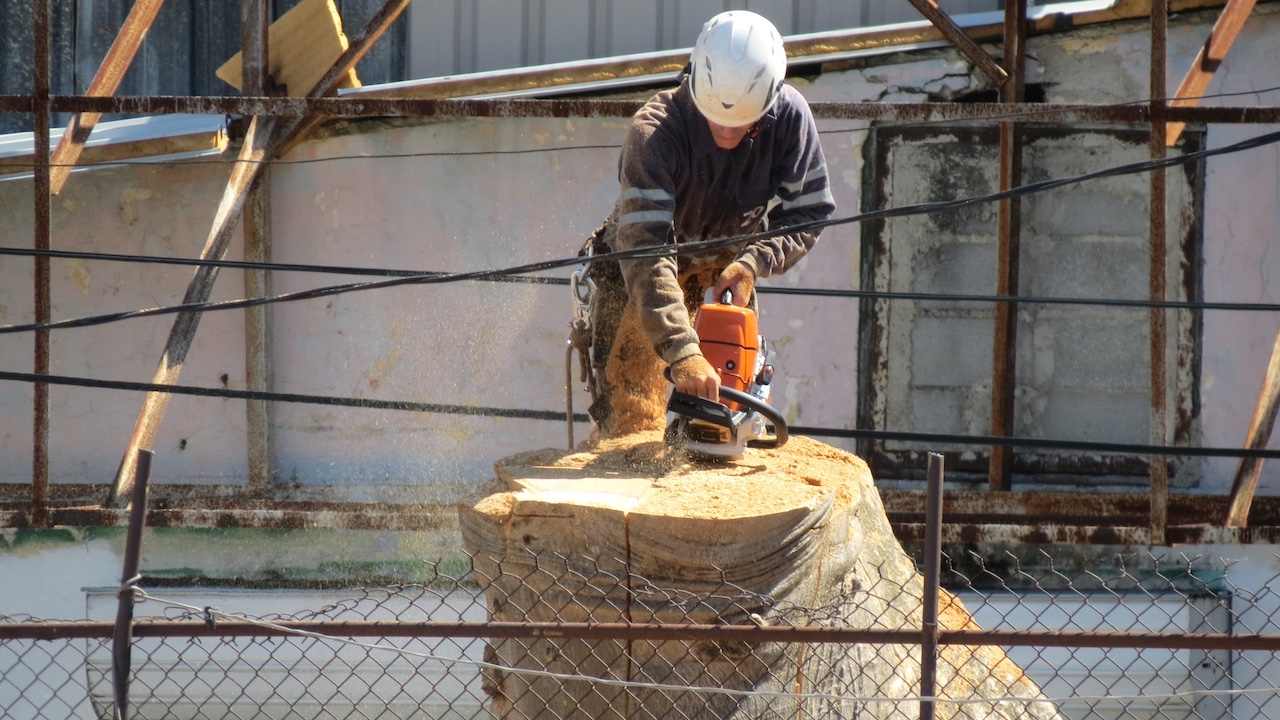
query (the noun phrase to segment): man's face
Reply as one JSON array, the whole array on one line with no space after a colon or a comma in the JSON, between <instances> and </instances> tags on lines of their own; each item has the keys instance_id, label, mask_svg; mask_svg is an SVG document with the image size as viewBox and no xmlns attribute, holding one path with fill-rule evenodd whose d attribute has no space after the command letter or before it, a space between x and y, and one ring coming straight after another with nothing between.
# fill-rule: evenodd
<instances>
[{"instance_id":1,"label":"man's face","mask_svg":"<svg viewBox=\"0 0 1280 720\"><path fill-rule=\"evenodd\" d=\"M731 127L718 124L708 119L707 121L714 140L717 146L722 149L729 150L734 149L751 130L752 125L748 125L737 127Z\"/></svg>"}]
</instances>

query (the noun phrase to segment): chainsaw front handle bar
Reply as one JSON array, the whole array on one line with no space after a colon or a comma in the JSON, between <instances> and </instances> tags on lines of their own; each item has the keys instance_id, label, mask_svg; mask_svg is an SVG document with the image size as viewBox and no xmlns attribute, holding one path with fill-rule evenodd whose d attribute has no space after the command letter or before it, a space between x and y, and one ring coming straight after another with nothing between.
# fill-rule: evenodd
<instances>
[{"instance_id":1,"label":"chainsaw front handle bar","mask_svg":"<svg viewBox=\"0 0 1280 720\"><path fill-rule=\"evenodd\" d=\"M774 449L782 447L789 438L789 430L786 422L782 415L773 407L754 395L721 385L719 389L719 395L722 400L729 400L751 408L761 413L775 427L775 438L771 440L750 440L747 446L766 449Z\"/></svg>"},{"instance_id":2,"label":"chainsaw front handle bar","mask_svg":"<svg viewBox=\"0 0 1280 720\"><path fill-rule=\"evenodd\" d=\"M775 439L766 441L752 440L747 443L751 448L774 449L782 447L789 438L789 429L783 416L774 408L758 397L723 385L719 385L719 397L723 400L733 401L760 412L775 427ZM731 418L732 414L725 405L673 390L670 402L677 404L685 414L711 422L736 432ZM664 370L664 377L669 381L673 381L669 367Z\"/></svg>"}]
</instances>

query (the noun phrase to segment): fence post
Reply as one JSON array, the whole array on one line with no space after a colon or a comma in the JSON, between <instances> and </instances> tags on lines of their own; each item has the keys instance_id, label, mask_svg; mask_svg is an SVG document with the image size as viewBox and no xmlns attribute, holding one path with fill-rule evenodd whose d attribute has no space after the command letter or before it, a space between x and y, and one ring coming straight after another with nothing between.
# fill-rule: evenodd
<instances>
[{"instance_id":1,"label":"fence post","mask_svg":"<svg viewBox=\"0 0 1280 720\"><path fill-rule=\"evenodd\" d=\"M936 676L939 644L938 612L940 585L942 498L943 494L943 455L936 453L928 453L927 484L925 501L926 525L925 531L922 612L921 669L921 695L920 720L933 720L936 710L937 680Z\"/></svg>"},{"instance_id":2,"label":"fence post","mask_svg":"<svg viewBox=\"0 0 1280 720\"><path fill-rule=\"evenodd\" d=\"M137 581L140 558L141 537L145 522L147 492L149 483L152 454L149 450L139 449L135 469L135 475L132 491L127 538L123 562L122 580L118 593L119 602L113 637L113 677L115 704L115 720L128 720L128 690L130 678L132 626L134 603L133 588Z\"/></svg>"}]
</instances>

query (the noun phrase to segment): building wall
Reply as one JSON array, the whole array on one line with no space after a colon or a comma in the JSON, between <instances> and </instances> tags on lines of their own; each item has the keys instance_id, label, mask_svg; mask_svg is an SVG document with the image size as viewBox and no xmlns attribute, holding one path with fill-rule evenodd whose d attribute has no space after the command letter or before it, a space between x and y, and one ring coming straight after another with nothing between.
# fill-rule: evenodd
<instances>
[{"instance_id":1,"label":"building wall","mask_svg":"<svg viewBox=\"0 0 1280 720\"><path fill-rule=\"evenodd\" d=\"M571 256L609 210L616 193L617 150L626 122L615 119L508 118L351 123L303 144L271 170L274 260L278 262L444 271L490 269ZM571 305L565 287L508 283L467 283L356 291L273 307L277 391L554 411L564 409L564 348ZM565 444L565 426L558 422L280 404L276 407L277 459L283 484L329 488L353 501L413 498L450 504L492 476L492 462L517 451ZM222 164L127 165L77 174L53 203L53 248L195 258L228 175ZM1211 301L1277 302L1267 278L1278 269L1280 159L1274 146L1209 160L1206 182L1203 288ZM781 384L774 400L797 426L852 427L856 419L857 307L853 300L765 295L761 327L778 349ZM1245 435L1279 322L1271 315L1216 311L1205 316L1200 444L1237 447ZM1034 75L1052 102L1132 101L1145 95L1146 24L1131 23L1033 39ZM137 393L54 386L50 393L51 481L110 484L142 402ZM154 478L161 483L245 483L247 442L242 401L176 396L155 443ZM54 260L52 317L59 319L172 304L180 299L191 270L167 265ZM52 373L112 380L149 381L173 319L163 316L52 332ZM944 83L959 91L974 84L954 53L932 52L881 60L797 84L810 100L923 99ZM245 388L241 312L206 313L180 382L211 387ZM1247 92L1269 86L1280 14L1264 5L1257 9L1209 92ZM771 285L841 289L857 288L860 259L856 224L831 227L807 260ZM0 482L30 484L32 391L25 383L0 382ZM858 212L865 132L853 121L821 122L840 217ZM226 575L243 560L232 532L230 545L186 534L172 553L145 559L147 572L193 567L195 574ZM0 255L0 325L32 320L32 259ZM0 182L0 236L6 244L29 248L32 236L30 181ZM21 587L79 582L50 576L38 553L11 531L0 539L0 568ZM1179 18L1171 29L1170 87L1174 86L1213 22L1212 14ZM0 366L24 372L32 369L32 336L0 335ZM273 280L280 293L363 279L280 271ZM1204 462L1200 491L1226 493L1235 462ZM1212 148L1276 128L1211 126L1205 139ZM213 299L239 298L244 292L238 272L222 271ZM0 613L38 610L29 594L6 594ZM431 552L457 552L450 527L430 537ZM364 551L321 539L336 560L365 558ZM1273 495L1280 486L1280 465L1269 463L1261 491ZM1249 94L1217 101L1232 104L1273 103L1274 94ZM200 566L184 566L184 550L222 548L198 555ZM389 557L409 548L378 535ZM93 544L104 562L119 549ZM587 396L575 389L575 409L584 410Z\"/></svg>"}]
</instances>

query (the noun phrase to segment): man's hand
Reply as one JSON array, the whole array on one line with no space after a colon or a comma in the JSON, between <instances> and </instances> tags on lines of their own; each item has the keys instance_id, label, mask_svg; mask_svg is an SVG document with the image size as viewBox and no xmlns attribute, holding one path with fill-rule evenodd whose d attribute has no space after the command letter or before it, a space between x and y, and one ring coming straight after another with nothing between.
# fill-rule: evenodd
<instances>
[{"instance_id":1,"label":"man's hand","mask_svg":"<svg viewBox=\"0 0 1280 720\"><path fill-rule=\"evenodd\" d=\"M713 367L702 355L698 354L686 357L674 364L671 368L672 381L678 391L705 399L718 402L719 376Z\"/></svg>"},{"instance_id":2,"label":"man's hand","mask_svg":"<svg viewBox=\"0 0 1280 720\"><path fill-rule=\"evenodd\" d=\"M727 290L732 295L732 303L741 307L747 307L753 292L755 277L754 272L742 262L735 261L723 270L716 282L713 289L713 297L718 302Z\"/></svg>"}]
</instances>

